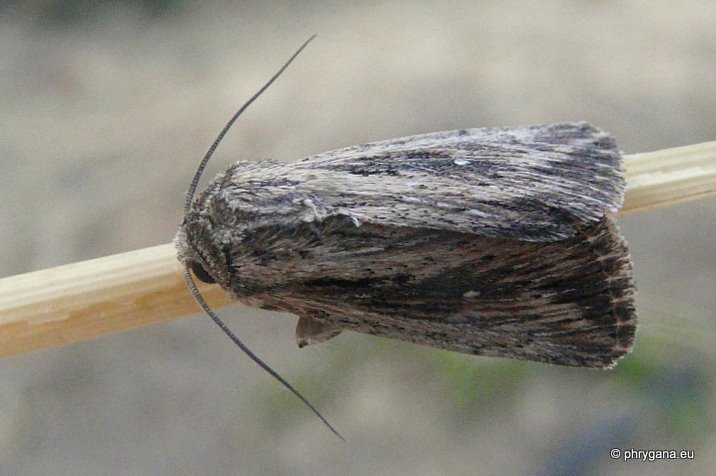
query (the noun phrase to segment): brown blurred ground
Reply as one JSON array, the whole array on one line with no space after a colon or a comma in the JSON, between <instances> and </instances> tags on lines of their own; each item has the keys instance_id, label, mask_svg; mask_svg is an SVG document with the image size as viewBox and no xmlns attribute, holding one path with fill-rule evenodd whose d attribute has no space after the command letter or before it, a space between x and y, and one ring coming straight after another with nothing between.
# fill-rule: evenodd
<instances>
[{"instance_id":1,"label":"brown blurred ground","mask_svg":"<svg viewBox=\"0 0 716 476\"><path fill-rule=\"evenodd\" d=\"M575 1L530 2L296 2L186 3L157 11L111 1L85 15L56 16L58 2L0 3L0 243L1 277L170 241L180 217L184 191L202 154L228 118L311 33L320 36L276 85L252 107L220 148L210 172L217 172L238 158L296 159L333 148L402 135L455 128L588 120L614 133L625 152L638 152L716 139L716 3L709 1ZM203 317L63 348L0 361L0 474L386 474L548 474L567 469L592 474L713 474L716 470L715 397L716 223L713 199L623 218L620 222L633 251L641 320L636 350L613 371L601 372L462 356L356 335L345 335L319 347L297 350L293 337L294 318L243 308L223 312L232 327L277 369L296 383L349 439L348 445L337 440L295 400L253 365ZM697 457L691 462L619 463L608 458L611 449L694 449Z\"/></svg>"}]
</instances>

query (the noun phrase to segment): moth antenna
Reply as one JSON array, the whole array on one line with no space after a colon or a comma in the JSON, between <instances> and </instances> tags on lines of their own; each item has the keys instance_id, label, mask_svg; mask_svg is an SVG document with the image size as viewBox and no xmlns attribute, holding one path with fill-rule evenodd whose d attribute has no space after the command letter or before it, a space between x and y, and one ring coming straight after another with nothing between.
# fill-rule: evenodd
<instances>
[{"instance_id":1,"label":"moth antenna","mask_svg":"<svg viewBox=\"0 0 716 476\"><path fill-rule=\"evenodd\" d=\"M196 300L213 321L246 355L303 402L328 428L333 433L343 441L347 441L318 410L297 390L286 380L255 354L254 354L212 310L199 291L187 268L183 268L183 274L184 278L192 294Z\"/></svg>"},{"instance_id":2,"label":"moth antenna","mask_svg":"<svg viewBox=\"0 0 716 476\"><path fill-rule=\"evenodd\" d=\"M313 33L299 48L277 72L248 100L239 109L227 123L210 147L203 158L198 167L193 178L186 195L185 202L184 215L188 214L199 181L208 162L218 146L228 131L243 112L276 80L293 61L317 35Z\"/></svg>"},{"instance_id":3,"label":"moth antenna","mask_svg":"<svg viewBox=\"0 0 716 476\"><path fill-rule=\"evenodd\" d=\"M199 291L188 269L184 267L183 276L191 292L195 299L207 314L222 331L252 360L304 403L336 436L345 442L346 440L311 403L287 381L249 349L226 325L212 310ZM300 47L278 71L247 101L245 102L227 123L208 150L197 169L187 192L184 211L184 216L188 214L198 183L209 160L228 131L241 114L275 81L302 51L316 36L315 33L307 40Z\"/></svg>"}]
</instances>

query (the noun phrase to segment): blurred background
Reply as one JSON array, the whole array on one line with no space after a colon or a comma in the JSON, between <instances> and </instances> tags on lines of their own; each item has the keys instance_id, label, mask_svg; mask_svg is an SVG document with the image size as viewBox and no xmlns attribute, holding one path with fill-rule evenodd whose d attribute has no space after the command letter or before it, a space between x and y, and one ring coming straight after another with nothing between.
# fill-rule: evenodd
<instances>
[{"instance_id":1,"label":"blurred background","mask_svg":"<svg viewBox=\"0 0 716 476\"><path fill-rule=\"evenodd\" d=\"M212 176L240 158L294 160L327 150L391 137L458 128L587 120L613 133L626 154L716 140L716 3L709 0L661 1L496 1L244 2L35 0L0 2L0 277L170 242L181 217L184 193L201 156L232 113L313 33L320 35L289 70L240 120L218 151L207 175ZM0 361L0 475L155 474L427 475L432 474L714 474L716 470L716 292L716 200L709 199L620 218L633 254L640 320L635 350L612 371L595 371L454 354L362 335L344 334L322 345L299 350L294 341L295 317L237 306L221 313L232 328L259 354L300 389L350 440L341 443L299 402L253 364L204 316ZM645 463L610 460L609 449L694 450L695 460Z\"/></svg>"}]
</instances>

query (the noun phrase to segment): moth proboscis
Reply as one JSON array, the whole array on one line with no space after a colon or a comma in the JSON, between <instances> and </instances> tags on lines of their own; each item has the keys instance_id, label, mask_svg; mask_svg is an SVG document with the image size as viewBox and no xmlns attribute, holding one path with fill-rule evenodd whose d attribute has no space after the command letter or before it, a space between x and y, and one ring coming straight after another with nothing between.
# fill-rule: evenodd
<instances>
[{"instance_id":1,"label":"moth proboscis","mask_svg":"<svg viewBox=\"0 0 716 476\"><path fill-rule=\"evenodd\" d=\"M289 312L298 316L297 337L299 346L320 342L349 330L408 341L458 352L575 366L609 368L632 347L637 322L629 251L610 215L622 204L625 182L621 154L612 136L585 122L499 128L462 129L381 141L319 154L297 162L239 161L215 179L193 200L198 174L189 190L184 219L175 239L180 261L203 281L216 283L244 303L266 309ZM217 322L244 351L303 400L334 432L339 434L296 390L248 350L223 323ZM307 41L272 79L232 118L210 149L198 170L199 175L216 146L238 115L271 84L305 46ZM193 293L214 320L218 320L194 288Z\"/></svg>"}]
</instances>

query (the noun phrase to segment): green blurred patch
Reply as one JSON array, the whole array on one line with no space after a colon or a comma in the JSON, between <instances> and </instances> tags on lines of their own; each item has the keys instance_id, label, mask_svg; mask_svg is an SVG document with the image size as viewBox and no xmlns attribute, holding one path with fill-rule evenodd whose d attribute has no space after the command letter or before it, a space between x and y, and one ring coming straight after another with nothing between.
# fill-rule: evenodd
<instances>
[{"instance_id":1,"label":"green blurred patch","mask_svg":"<svg viewBox=\"0 0 716 476\"><path fill-rule=\"evenodd\" d=\"M26 16L34 18L41 24L53 27L70 27L97 19L114 11L130 11L148 19L165 16L180 10L189 2L185 0L99 0L95 1L87 0L36 0L28 2L14 1L0 1L0 9L5 11L10 10L17 10Z\"/></svg>"},{"instance_id":2,"label":"green blurred patch","mask_svg":"<svg viewBox=\"0 0 716 476\"><path fill-rule=\"evenodd\" d=\"M502 359L495 359L458 354L444 351L433 351L431 358L433 371L440 380L441 384L450 389L451 406L455 415L464 418L467 414L477 419L485 409L497 403L509 403L522 386L525 379L532 372L530 364L521 361Z\"/></svg>"},{"instance_id":3,"label":"green blurred patch","mask_svg":"<svg viewBox=\"0 0 716 476\"><path fill-rule=\"evenodd\" d=\"M521 381L530 373L529 366L520 361L508 360L496 362L491 360L487 361L477 358L468 359L464 356L457 357L446 353L436 358L436 364L444 379L453 384L455 403L464 404L478 400L489 400L515 392Z\"/></svg>"},{"instance_id":4,"label":"green blurred patch","mask_svg":"<svg viewBox=\"0 0 716 476\"><path fill-rule=\"evenodd\" d=\"M650 417L654 422L660 433L673 435L681 439L698 439L711 432L716 422L710 402L712 393L713 369L709 362L699 362L699 360L687 360L676 362L667 358L660 358L659 343L650 339L642 339L639 343L639 351L632 354L621 361L615 371L615 381L628 391L641 397L651 413Z\"/></svg>"}]
</instances>

